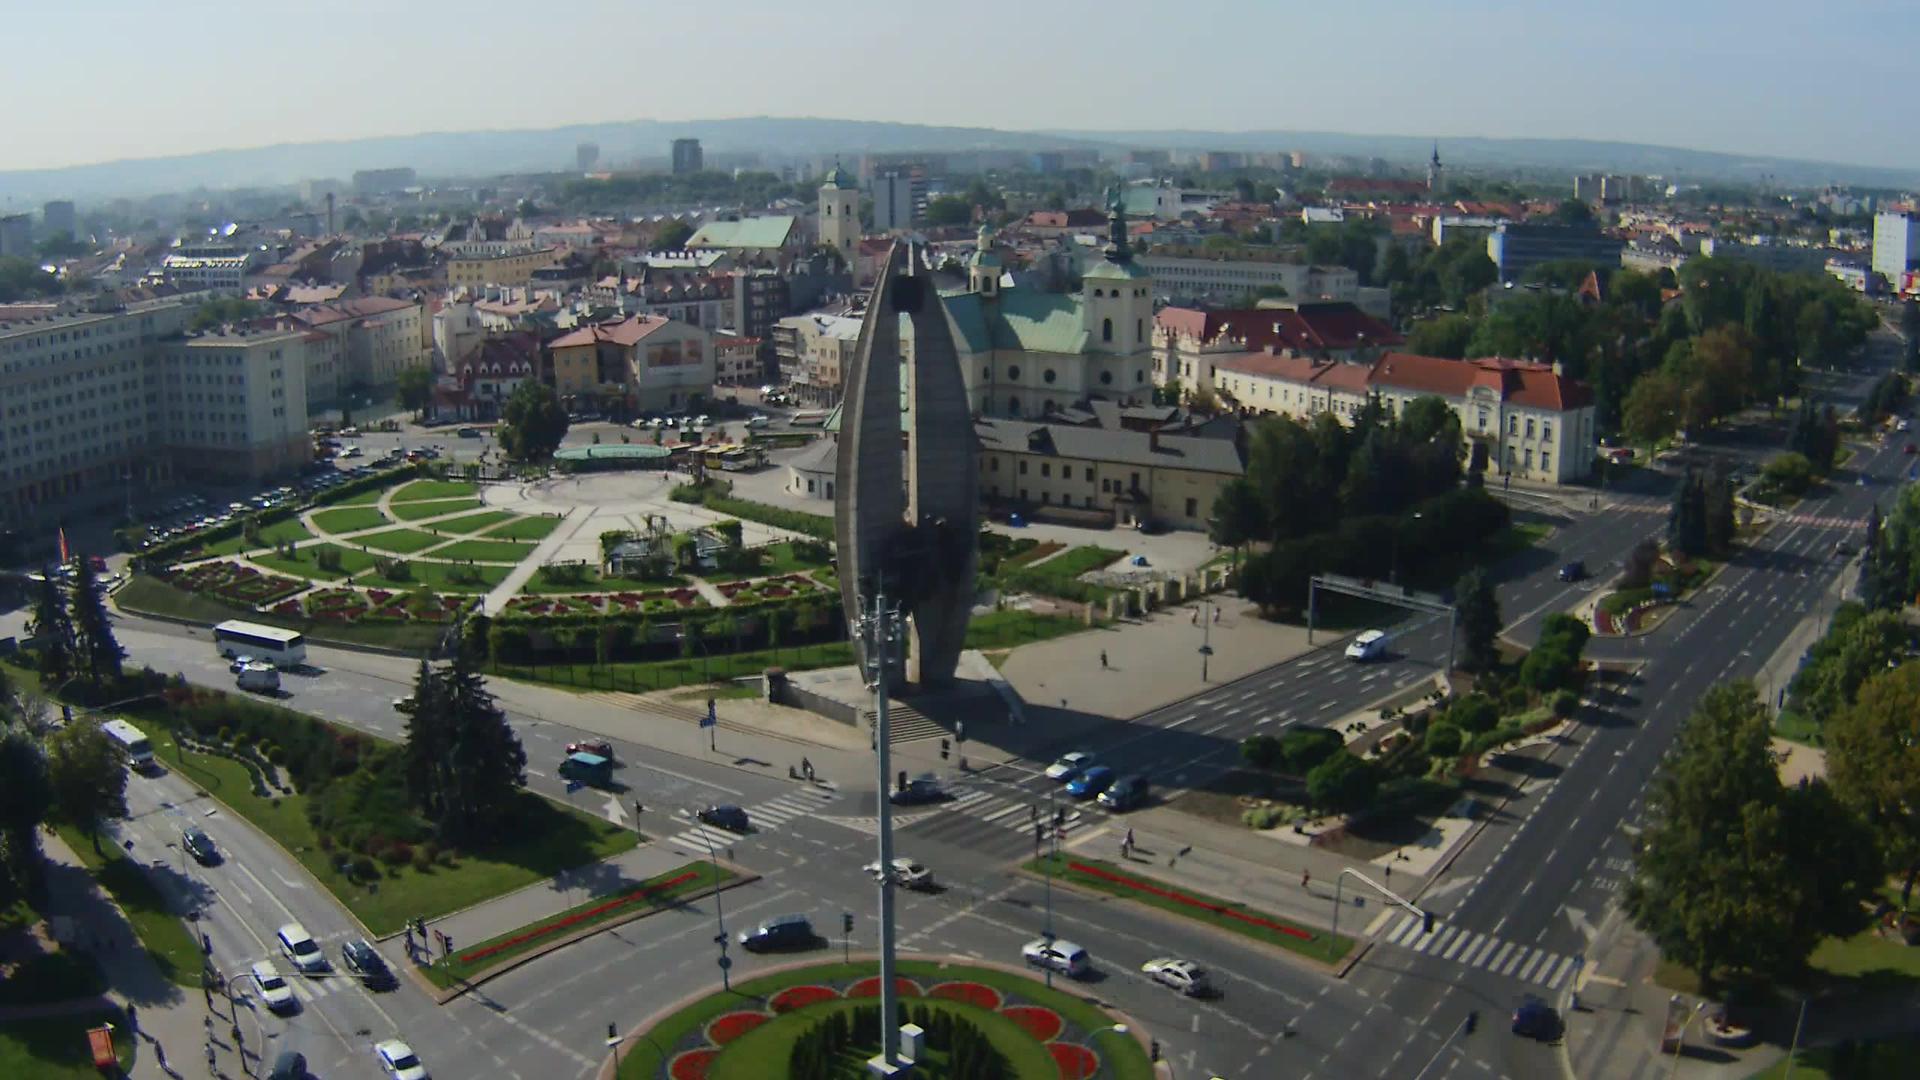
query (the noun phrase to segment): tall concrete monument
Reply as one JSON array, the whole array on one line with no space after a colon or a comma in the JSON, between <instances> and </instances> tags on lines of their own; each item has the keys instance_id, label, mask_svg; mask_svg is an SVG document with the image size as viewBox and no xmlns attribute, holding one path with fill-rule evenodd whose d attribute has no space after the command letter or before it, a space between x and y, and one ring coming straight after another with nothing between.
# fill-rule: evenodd
<instances>
[{"instance_id":1,"label":"tall concrete monument","mask_svg":"<svg viewBox=\"0 0 1920 1080\"><path fill-rule=\"evenodd\" d=\"M950 317L919 249L907 242L893 244L870 295L854 357L844 374L837 465L835 525L842 599L850 626L872 612L872 599L881 593L908 617L906 681L926 690L951 685L966 634L977 559L977 447ZM902 358L902 327L911 335L911 365ZM863 665L868 645L856 634Z\"/></svg>"}]
</instances>

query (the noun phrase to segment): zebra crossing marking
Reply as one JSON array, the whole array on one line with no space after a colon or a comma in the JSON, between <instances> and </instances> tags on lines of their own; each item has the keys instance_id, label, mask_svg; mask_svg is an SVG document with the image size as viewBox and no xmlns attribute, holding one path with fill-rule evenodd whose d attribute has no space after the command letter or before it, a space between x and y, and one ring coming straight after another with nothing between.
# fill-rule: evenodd
<instances>
[{"instance_id":1,"label":"zebra crossing marking","mask_svg":"<svg viewBox=\"0 0 1920 1080\"><path fill-rule=\"evenodd\" d=\"M836 799L838 793L810 788L802 788L759 804L745 808L750 826L757 832L779 827L796 818L812 815L821 804ZM742 838L738 835L701 822L665 839L663 844L703 851L710 845L715 848L733 845Z\"/></svg>"}]
</instances>

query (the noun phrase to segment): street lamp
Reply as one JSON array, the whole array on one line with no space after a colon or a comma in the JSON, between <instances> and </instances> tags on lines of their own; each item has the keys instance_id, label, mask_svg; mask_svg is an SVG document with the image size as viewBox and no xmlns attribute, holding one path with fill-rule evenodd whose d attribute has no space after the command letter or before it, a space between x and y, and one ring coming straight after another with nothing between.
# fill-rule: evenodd
<instances>
[{"instance_id":1,"label":"street lamp","mask_svg":"<svg viewBox=\"0 0 1920 1080\"><path fill-rule=\"evenodd\" d=\"M730 991L730 974L731 961L727 953L727 934L724 924L722 892L717 886L712 896L715 902L717 932L715 941L719 948L717 963L723 979L723 991ZM717 868L717 856L711 837L702 829L695 830L708 848L710 859L710 866ZM700 824L697 813L690 809L685 812L696 824Z\"/></svg>"}]
</instances>

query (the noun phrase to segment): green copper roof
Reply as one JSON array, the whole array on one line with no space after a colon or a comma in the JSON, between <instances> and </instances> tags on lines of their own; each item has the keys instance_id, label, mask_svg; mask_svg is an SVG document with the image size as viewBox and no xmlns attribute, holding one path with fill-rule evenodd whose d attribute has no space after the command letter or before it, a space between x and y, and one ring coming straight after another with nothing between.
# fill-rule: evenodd
<instances>
[{"instance_id":1,"label":"green copper roof","mask_svg":"<svg viewBox=\"0 0 1920 1080\"><path fill-rule=\"evenodd\" d=\"M1079 353L1088 340L1080 298L1022 288L1002 289L996 301L986 303L980 295L969 291L945 292L941 294L960 340L955 343L969 353L981 353L994 349L1014 349L1037 352Z\"/></svg>"},{"instance_id":2,"label":"green copper roof","mask_svg":"<svg viewBox=\"0 0 1920 1080\"><path fill-rule=\"evenodd\" d=\"M1150 277L1150 273L1133 262L1117 263L1103 259L1092 264L1082 275L1085 280L1119 280L1142 279Z\"/></svg>"},{"instance_id":3,"label":"green copper roof","mask_svg":"<svg viewBox=\"0 0 1920 1080\"><path fill-rule=\"evenodd\" d=\"M666 447L641 444L599 444L590 446L565 448L555 451L554 456L557 460L572 461L603 460L656 460L670 457L672 451Z\"/></svg>"},{"instance_id":4,"label":"green copper roof","mask_svg":"<svg viewBox=\"0 0 1920 1080\"><path fill-rule=\"evenodd\" d=\"M792 234L796 220L791 214L748 218L737 221L716 221L704 225L688 240L686 247L690 249L777 249L785 246Z\"/></svg>"}]
</instances>

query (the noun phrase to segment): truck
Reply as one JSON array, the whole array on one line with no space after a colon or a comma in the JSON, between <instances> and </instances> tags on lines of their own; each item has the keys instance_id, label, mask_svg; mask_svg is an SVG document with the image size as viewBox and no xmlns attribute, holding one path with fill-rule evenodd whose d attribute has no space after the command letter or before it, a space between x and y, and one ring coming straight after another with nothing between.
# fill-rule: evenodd
<instances>
[{"instance_id":1,"label":"truck","mask_svg":"<svg viewBox=\"0 0 1920 1080\"><path fill-rule=\"evenodd\" d=\"M244 665L236 674L236 683L239 689L254 692L271 694L279 690L280 684L280 674L273 664L265 661L253 661Z\"/></svg>"},{"instance_id":2,"label":"truck","mask_svg":"<svg viewBox=\"0 0 1920 1080\"><path fill-rule=\"evenodd\" d=\"M121 719L110 719L101 724L102 731L123 749L126 755L129 767L136 772L146 772L153 768L154 760L150 742L141 730L129 722Z\"/></svg>"}]
</instances>

